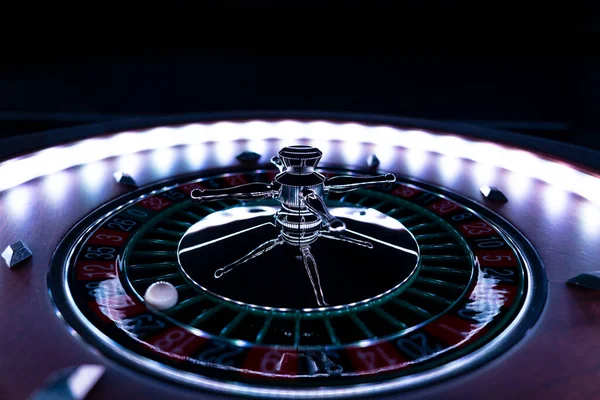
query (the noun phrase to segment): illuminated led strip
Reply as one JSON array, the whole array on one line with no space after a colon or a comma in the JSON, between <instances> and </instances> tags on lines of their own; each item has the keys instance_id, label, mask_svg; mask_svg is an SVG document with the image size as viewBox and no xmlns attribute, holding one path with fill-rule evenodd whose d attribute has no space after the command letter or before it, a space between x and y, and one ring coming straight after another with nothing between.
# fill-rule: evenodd
<instances>
[{"instance_id":1,"label":"illuminated led strip","mask_svg":"<svg viewBox=\"0 0 600 400\"><path fill-rule=\"evenodd\" d=\"M252 121L248 122L222 122L207 124L192 124L175 127L161 127L142 131L121 133L106 137L83 140L75 144L50 148L30 155L10 160L0 164L0 191L12 188L30 180L72 167L112 157L152 150L184 145L193 145L210 142L223 142L243 139L252 140L279 139L286 145L302 139L324 142L340 139L346 143L365 143L379 146L383 149L395 146L425 152L430 152L474 161L480 164L502 168L543 181L553 186L579 195L600 206L600 179L572 166L545 159L526 151L513 149L488 142L467 140L454 135L434 134L419 130L408 130L385 126L367 126L355 123L348 123L284 121L279 122Z\"/></svg>"}]
</instances>

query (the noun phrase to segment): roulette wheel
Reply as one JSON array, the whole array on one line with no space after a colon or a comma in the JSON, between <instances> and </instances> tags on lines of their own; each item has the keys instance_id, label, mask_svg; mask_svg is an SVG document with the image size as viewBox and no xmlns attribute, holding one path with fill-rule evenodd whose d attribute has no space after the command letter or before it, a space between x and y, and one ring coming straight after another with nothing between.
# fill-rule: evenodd
<instances>
[{"instance_id":1,"label":"roulette wheel","mask_svg":"<svg viewBox=\"0 0 600 400\"><path fill-rule=\"evenodd\" d=\"M600 163L595 152L537 138L467 126L381 116L282 112L197 115L100 124L37 134L3 143L0 168L0 218L3 266L0 270L1 316L0 398L16 399L43 392L48 377L66 368L96 367L102 377L85 389L65 388L89 399L162 398L397 398L424 399L448 397L593 397L598 391L600 300L595 272L600 254Z\"/></svg>"}]
</instances>

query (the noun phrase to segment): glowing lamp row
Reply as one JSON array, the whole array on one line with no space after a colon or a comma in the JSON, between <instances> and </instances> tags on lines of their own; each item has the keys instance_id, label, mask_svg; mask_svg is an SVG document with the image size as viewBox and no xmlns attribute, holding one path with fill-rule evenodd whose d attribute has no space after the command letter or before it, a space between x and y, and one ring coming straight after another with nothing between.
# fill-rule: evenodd
<instances>
[{"instance_id":1,"label":"glowing lamp row","mask_svg":"<svg viewBox=\"0 0 600 400\"><path fill-rule=\"evenodd\" d=\"M72 145L58 146L4 162L0 166L0 192L33 179L72 167L112 157L175 146L200 144L210 142L224 142L244 139L253 140L278 139L284 145L293 144L299 140L308 140L320 142L339 140L349 143L365 143L375 145L384 152L395 146L475 161L480 164L502 168L540 180L558 188L577 194L600 206L600 179L572 166L545 159L528 152L481 141L471 141L451 135L434 134L419 130L408 130L385 126L368 126L352 123L282 121L278 122L252 121L248 122L222 122L207 124L191 124L184 126L155 128L144 131L119 133L111 136L84 140Z\"/></svg>"}]
</instances>

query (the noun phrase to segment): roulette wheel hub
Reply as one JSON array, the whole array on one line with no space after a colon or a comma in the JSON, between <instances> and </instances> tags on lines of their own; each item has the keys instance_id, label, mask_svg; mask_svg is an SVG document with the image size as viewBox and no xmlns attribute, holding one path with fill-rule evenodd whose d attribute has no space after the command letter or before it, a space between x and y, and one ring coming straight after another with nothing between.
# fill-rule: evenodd
<instances>
[{"instance_id":1,"label":"roulette wheel hub","mask_svg":"<svg viewBox=\"0 0 600 400\"><path fill-rule=\"evenodd\" d=\"M121 362L134 357L138 369L194 387L269 397L348 396L412 387L415 380L435 379L486 359L495 348L508 345L507 332L527 329L526 315L539 309L529 305L544 293L531 287L542 284L537 260L523 254L531 250L518 234L507 234L508 224L466 198L390 173L377 174L317 166L323 153L312 145L285 146L271 159L272 167L245 166L237 172L225 171L182 177L143 189L107 204L99 214L81 222L86 229L65 242L67 255L55 256L49 283L57 307L77 332ZM152 294L156 284L169 287L164 303ZM177 299L170 308L162 305L173 298Z\"/></svg>"},{"instance_id":2,"label":"roulette wheel hub","mask_svg":"<svg viewBox=\"0 0 600 400\"><path fill-rule=\"evenodd\" d=\"M100 186L114 189L104 196L82 183L74 188L82 193L66 228L50 234L57 248L48 259L47 280L51 311L44 319L63 347L74 348L69 359L95 360L124 376L152 399L154 390L192 397L222 394L262 397L424 396L459 381L478 391L497 365L515 366L521 351L538 351L530 337L548 324L547 296L566 292L556 289L562 273L553 260L539 258L548 249L539 244L547 238L535 234L538 224L546 226L557 203L542 203L529 216L517 194L526 186L511 187L489 174L482 161L454 161L468 139L445 136L432 130L422 134L439 142L415 141L412 149L391 142L406 133L407 143L419 134L405 129L336 122L296 121L197 122L130 132L120 131L92 139L99 150L103 140L138 146L132 153L93 156L95 166L81 169L82 176L95 176ZM20 188L61 184L55 177L50 184L34 177L6 190L5 202ZM141 183L135 186L117 185L112 175L118 169ZM246 151L269 158L268 164L236 156ZM595 202L594 191L572 188L586 201ZM426 144L453 154L430 158ZM496 173L509 179L522 171L512 167ZM27 272L27 260L24 266L10 268L15 277ZM145 161L157 166L154 175L145 175ZM35 262L39 247L25 240ZM164 129L174 133L164 152ZM570 167L568 175L582 181L578 169ZM110 387L99 384L99 393L114 395ZM77 166L65 164L62 170L76 174ZM55 225L68 208L60 214L47 216ZM144 162L126 164L139 154ZM157 138L153 144L139 139L144 136ZM566 171L552 164L554 174ZM70 145L52 150L55 155ZM488 185L487 196L478 190ZM573 235L593 235L582 230Z\"/></svg>"},{"instance_id":3,"label":"roulette wheel hub","mask_svg":"<svg viewBox=\"0 0 600 400\"><path fill-rule=\"evenodd\" d=\"M310 146L291 146L283 149L271 160L281 170L271 183L251 183L224 189L194 189L191 193L191 198L200 203L224 199L245 200L275 199L282 205L279 210L251 206L217 212L202 220L188 230L179 244L178 257L181 267L184 263L183 257L190 259L187 253L195 253L191 262L184 262L194 266L212 256L225 253L227 248L234 250L245 245L261 231L271 231L271 236L267 233L267 239L238 258L222 267L215 269L214 278L218 279L235 268L260 256L259 262L265 264L262 256L279 246L286 245L297 248L311 283L318 307L324 307L330 305L325 301L316 259L311 252L311 245L320 238L342 242L346 247L336 256L341 260L344 250L354 246L373 249L373 243L359 238L371 238L359 232L347 231L355 237L340 234L347 230L346 222L331 214L321 196L329 192L345 193L361 187L383 182L395 182L395 177L391 174L375 177L340 176L328 178L314 171L322 154L318 149ZM391 232L386 232L387 237L409 236L409 240L414 243L410 234L398 221L383 214L373 216L374 210L363 209L359 210L341 210L341 214L369 226L371 231L379 226L385 229L387 224L395 225ZM418 255L416 251L378 240L386 246L411 254L415 260L411 263L414 269ZM294 293L292 302L297 303L296 309L306 311L310 309L309 303L303 306L297 301L300 296L294 292L294 285L284 291ZM279 268L286 268L287 262L283 256L267 263ZM359 268L377 260L367 256L362 259ZM257 285L244 281L253 290L257 290ZM361 281L356 280L357 288L361 288ZM262 274L273 274L263 269ZM331 248L324 251L331 255ZM190 273L184 272L191 281ZM379 255L381 251L369 253ZM193 266L192 271L201 269Z\"/></svg>"}]
</instances>

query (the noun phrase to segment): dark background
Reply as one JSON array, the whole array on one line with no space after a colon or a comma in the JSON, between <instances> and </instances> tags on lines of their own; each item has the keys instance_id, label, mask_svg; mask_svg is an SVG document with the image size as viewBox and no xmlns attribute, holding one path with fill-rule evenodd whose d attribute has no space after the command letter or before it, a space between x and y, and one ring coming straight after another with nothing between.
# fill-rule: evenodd
<instances>
[{"instance_id":1,"label":"dark background","mask_svg":"<svg viewBox=\"0 0 600 400\"><path fill-rule=\"evenodd\" d=\"M0 138L66 126L149 115L155 116L216 111L291 110L359 112L478 124L482 126L515 131L600 149L600 64L409 64L371 57L317 57L181 56L172 55L125 57L64 57L53 59L12 61L2 64L0 71Z\"/></svg>"}]
</instances>

